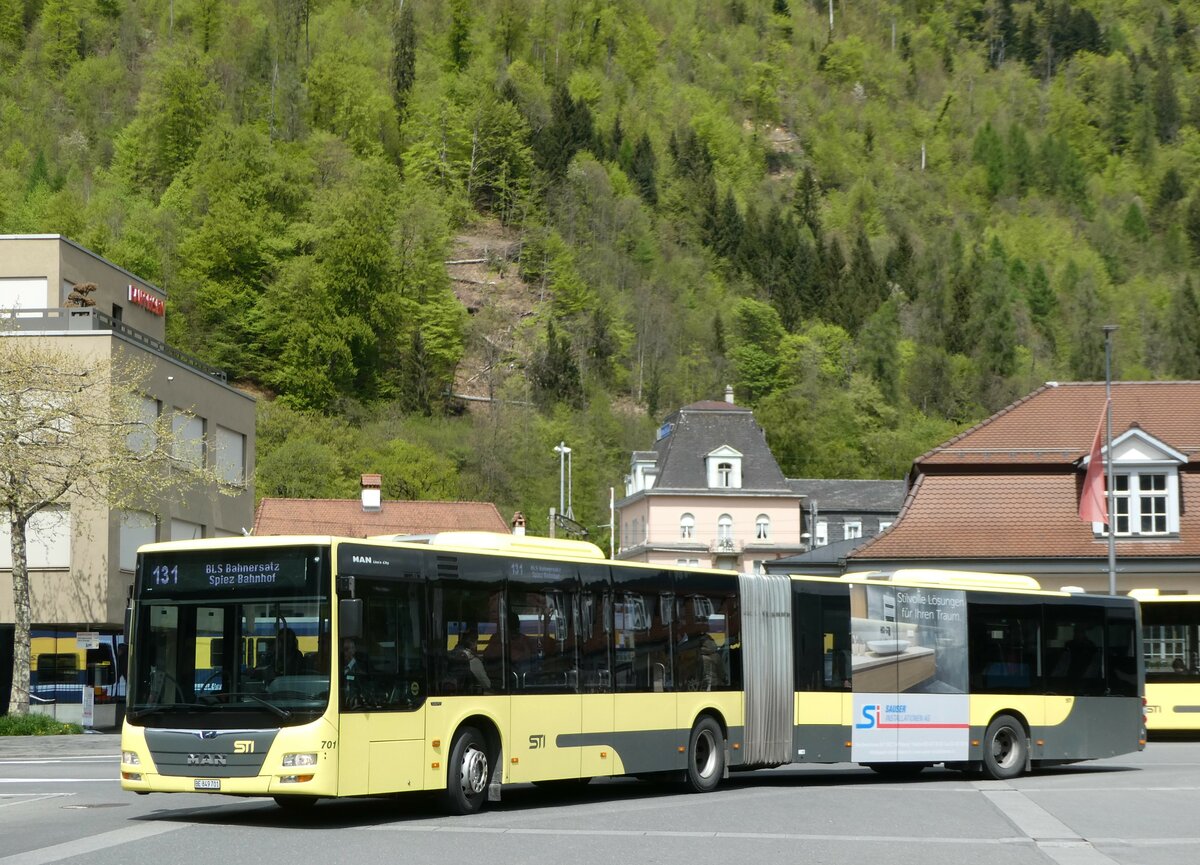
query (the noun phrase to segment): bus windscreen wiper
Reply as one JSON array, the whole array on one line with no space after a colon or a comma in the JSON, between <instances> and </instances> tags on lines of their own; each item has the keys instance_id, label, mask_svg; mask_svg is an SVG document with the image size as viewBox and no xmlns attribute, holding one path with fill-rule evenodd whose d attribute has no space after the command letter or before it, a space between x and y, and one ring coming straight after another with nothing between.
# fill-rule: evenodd
<instances>
[{"instance_id":1,"label":"bus windscreen wiper","mask_svg":"<svg viewBox=\"0 0 1200 865\"><path fill-rule=\"evenodd\" d=\"M136 709L126 712L126 717L134 719L148 715L156 712L184 710L189 711L209 711L214 707L206 704L188 703L160 703Z\"/></svg>"},{"instance_id":2,"label":"bus windscreen wiper","mask_svg":"<svg viewBox=\"0 0 1200 865\"><path fill-rule=\"evenodd\" d=\"M262 705L282 719L291 718L292 712L277 705L265 699L257 693L241 691L223 692L223 694L226 698L241 697L247 697Z\"/></svg>"}]
</instances>

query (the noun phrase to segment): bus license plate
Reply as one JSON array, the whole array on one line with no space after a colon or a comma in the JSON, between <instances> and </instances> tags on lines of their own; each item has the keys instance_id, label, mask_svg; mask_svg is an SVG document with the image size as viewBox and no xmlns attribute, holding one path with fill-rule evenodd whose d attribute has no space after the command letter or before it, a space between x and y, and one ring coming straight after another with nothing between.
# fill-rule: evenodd
<instances>
[{"instance_id":1,"label":"bus license plate","mask_svg":"<svg viewBox=\"0 0 1200 865\"><path fill-rule=\"evenodd\" d=\"M197 790L221 790L221 783L220 779L195 779L194 784L194 788Z\"/></svg>"}]
</instances>

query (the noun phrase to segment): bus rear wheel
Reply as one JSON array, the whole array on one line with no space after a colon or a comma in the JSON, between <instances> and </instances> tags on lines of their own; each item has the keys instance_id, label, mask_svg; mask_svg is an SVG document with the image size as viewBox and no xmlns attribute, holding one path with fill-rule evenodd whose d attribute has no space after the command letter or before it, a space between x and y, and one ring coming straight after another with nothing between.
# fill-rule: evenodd
<instances>
[{"instance_id":1,"label":"bus rear wheel","mask_svg":"<svg viewBox=\"0 0 1200 865\"><path fill-rule=\"evenodd\" d=\"M717 787L724 774L725 762L725 740L720 726L711 716L705 716L696 723L691 732L687 752L687 766L684 777L685 785L690 792L703 793L712 791Z\"/></svg>"},{"instance_id":2,"label":"bus rear wheel","mask_svg":"<svg viewBox=\"0 0 1200 865\"><path fill-rule=\"evenodd\" d=\"M485 800L490 776L490 766L484 738L476 728L466 727L459 732L451 747L447 773L447 785L443 795L443 802L447 811L455 815L465 815L479 812Z\"/></svg>"},{"instance_id":3,"label":"bus rear wheel","mask_svg":"<svg viewBox=\"0 0 1200 865\"><path fill-rule=\"evenodd\" d=\"M1024 771L1028 757L1028 741L1022 724L1011 715L1000 715L993 720L987 729L983 743L983 764L985 772L995 780L1009 780L1017 777Z\"/></svg>"}]
</instances>

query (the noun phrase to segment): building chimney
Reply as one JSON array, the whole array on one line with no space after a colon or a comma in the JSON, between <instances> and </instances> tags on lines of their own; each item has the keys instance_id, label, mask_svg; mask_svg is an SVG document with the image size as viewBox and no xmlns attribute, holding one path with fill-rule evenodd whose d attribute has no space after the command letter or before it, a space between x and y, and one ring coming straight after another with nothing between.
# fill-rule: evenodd
<instances>
[{"instance_id":1,"label":"building chimney","mask_svg":"<svg viewBox=\"0 0 1200 865\"><path fill-rule=\"evenodd\" d=\"M381 511L381 474L362 474L361 479L361 498L363 511Z\"/></svg>"},{"instance_id":2,"label":"building chimney","mask_svg":"<svg viewBox=\"0 0 1200 865\"><path fill-rule=\"evenodd\" d=\"M734 404L734 390L732 385L727 385L725 389L725 402L729 404Z\"/></svg>"},{"instance_id":3,"label":"building chimney","mask_svg":"<svg viewBox=\"0 0 1200 865\"><path fill-rule=\"evenodd\" d=\"M522 512L516 511L513 516L511 523L512 529L513 536L524 536L526 532L526 521Z\"/></svg>"}]
</instances>

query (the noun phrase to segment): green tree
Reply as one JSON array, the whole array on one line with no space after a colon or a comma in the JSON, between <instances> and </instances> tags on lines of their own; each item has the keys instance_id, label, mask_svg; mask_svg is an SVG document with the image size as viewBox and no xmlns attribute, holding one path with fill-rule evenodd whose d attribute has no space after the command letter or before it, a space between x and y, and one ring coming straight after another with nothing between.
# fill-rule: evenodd
<instances>
[{"instance_id":1,"label":"green tree","mask_svg":"<svg viewBox=\"0 0 1200 865\"><path fill-rule=\"evenodd\" d=\"M460 71L465 69L471 57L470 33L472 24L471 7L470 0L450 0L449 6L450 18L450 24L447 34L448 56L452 68Z\"/></svg>"},{"instance_id":2,"label":"green tree","mask_svg":"<svg viewBox=\"0 0 1200 865\"><path fill-rule=\"evenodd\" d=\"M1004 147L998 135L989 122L985 122L976 134L973 146L972 157L975 163L983 167L985 172L987 195L994 199L1008 184L1008 175Z\"/></svg>"},{"instance_id":3,"label":"green tree","mask_svg":"<svg viewBox=\"0 0 1200 865\"><path fill-rule=\"evenodd\" d=\"M119 135L116 142L116 169L132 189L149 189L153 194L161 194L176 174L188 164L216 115L219 94L211 75L210 60L189 46L182 45L157 54L139 98L136 117Z\"/></svg>"},{"instance_id":4,"label":"green tree","mask_svg":"<svg viewBox=\"0 0 1200 865\"><path fill-rule=\"evenodd\" d=\"M1170 373L1177 378L1191 380L1200 379L1200 296L1189 274L1172 294L1167 312L1166 328L1167 342L1167 360Z\"/></svg>"},{"instance_id":5,"label":"green tree","mask_svg":"<svg viewBox=\"0 0 1200 865\"><path fill-rule=\"evenodd\" d=\"M1180 128L1182 117L1182 111L1174 82L1173 65L1164 45L1159 51L1156 61L1156 70L1153 86L1152 101L1158 139L1160 143L1167 144L1173 142Z\"/></svg>"},{"instance_id":6,"label":"green tree","mask_svg":"<svg viewBox=\"0 0 1200 865\"><path fill-rule=\"evenodd\" d=\"M897 299L893 298L884 303L869 317L859 333L856 343L860 369L872 378L884 399L892 406L899 402L900 364L899 339L900 335L899 306Z\"/></svg>"},{"instance_id":7,"label":"green tree","mask_svg":"<svg viewBox=\"0 0 1200 865\"><path fill-rule=\"evenodd\" d=\"M400 7L392 22L391 76L393 99L397 111L403 113L407 106L410 92L415 82L416 62L416 33L413 8L415 3L401 1Z\"/></svg>"},{"instance_id":8,"label":"green tree","mask_svg":"<svg viewBox=\"0 0 1200 865\"><path fill-rule=\"evenodd\" d=\"M573 355L570 343L566 336L558 334L552 321L547 320L546 340L535 354L529 368L530 382L536 404L547 410L557 402L578 408L583 404L582 382L579 367Z\"/></svg>"}]
</instances>

